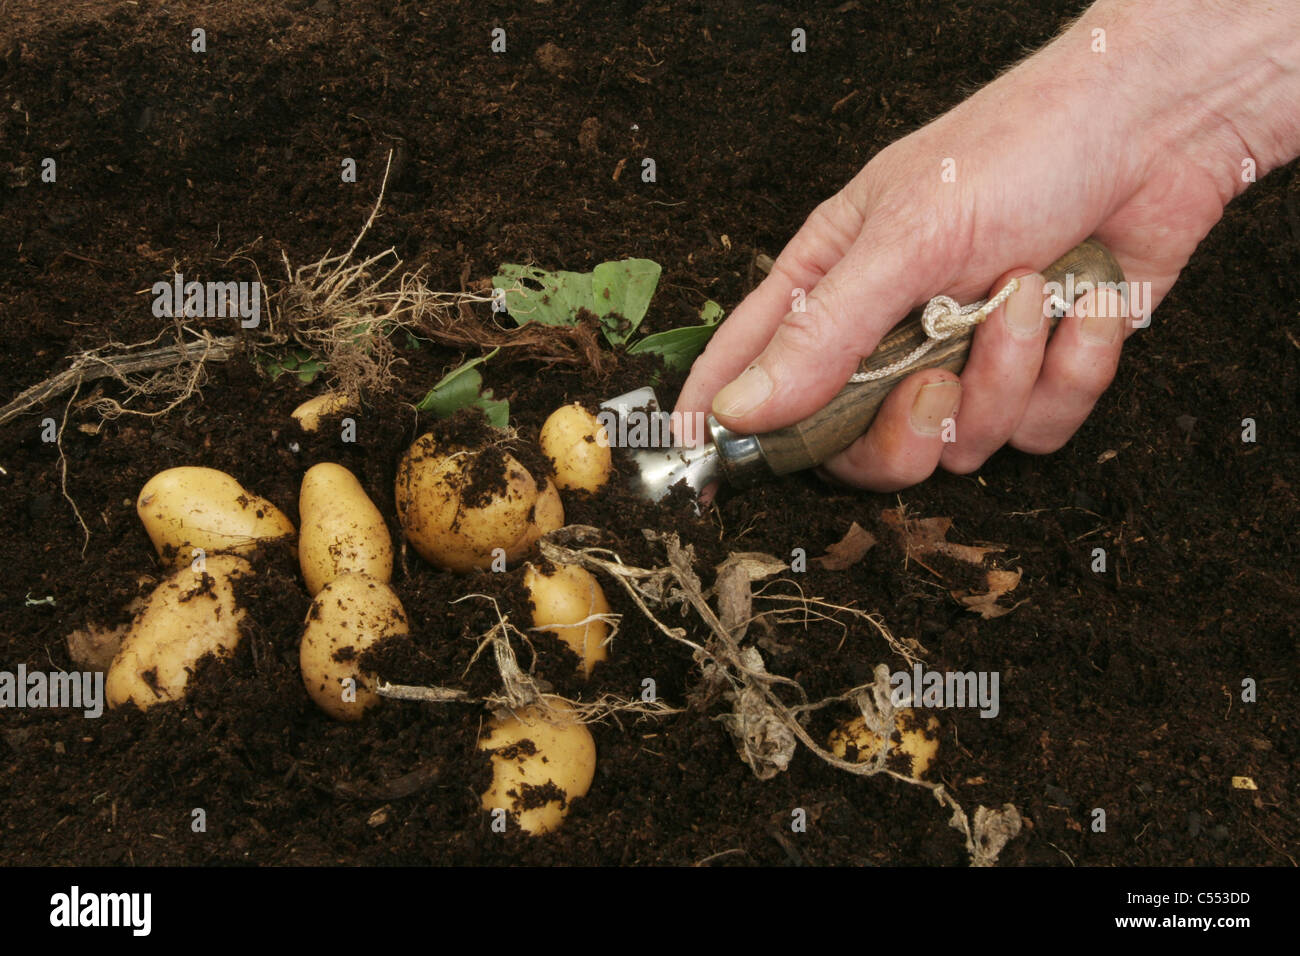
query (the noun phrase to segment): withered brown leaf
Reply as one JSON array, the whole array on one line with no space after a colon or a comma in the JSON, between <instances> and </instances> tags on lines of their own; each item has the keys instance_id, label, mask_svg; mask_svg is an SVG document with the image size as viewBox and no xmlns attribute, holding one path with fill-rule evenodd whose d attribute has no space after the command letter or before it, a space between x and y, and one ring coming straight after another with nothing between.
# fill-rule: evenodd
<instances>
[{"instance_id":1,"label":"withered brown leaf","mask_svg":"<svg viewBox=\"0 0 1300 956\"><path fill-rule=\"evenodd\" d=\"M875 537L860 526L857 522L853 522L841 540L827 547L825 555L812 559L813 563L826 570L843 570L857 563L877 543Z\"/></svg>"}]
</instances>

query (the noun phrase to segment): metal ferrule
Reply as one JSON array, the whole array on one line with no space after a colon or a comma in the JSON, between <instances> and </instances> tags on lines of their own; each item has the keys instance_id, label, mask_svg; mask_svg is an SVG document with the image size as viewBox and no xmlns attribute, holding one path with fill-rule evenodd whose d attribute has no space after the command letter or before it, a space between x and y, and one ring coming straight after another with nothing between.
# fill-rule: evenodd
<instances>
[{"instance_id":1,"label":"metal ferrule","mask_svg":"<svg viewBox=\"0 0 1300 956\"><path fill-rule=\"evenodd\" d=\"M763 454L758 436L735 433L720 424L713 415L709 415L706 420L717 452L721 468L728 482L738 488L748 487L771 477L773 473Z\"/></svg>"}]
</instances>

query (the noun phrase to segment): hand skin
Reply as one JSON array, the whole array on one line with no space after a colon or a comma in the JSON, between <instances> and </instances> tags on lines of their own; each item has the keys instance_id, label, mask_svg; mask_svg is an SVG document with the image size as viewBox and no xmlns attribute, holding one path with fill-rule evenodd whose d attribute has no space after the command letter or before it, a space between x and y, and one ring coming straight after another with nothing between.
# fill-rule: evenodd
<instances>
[{"instance_id":1,"label":"hand skin","mask_svg":"<svg viewBox=\"0 0 1300 956\"><path fill-rule=\"evenodd\" d=\"M1020 290L977 329L961 378L941 369L914 372L892 390L867 433L823 466L832 477L863 488L889 492L923 481L938 466L960 474L977 470L1003 443L1031 453L1055 452L1077 430L1115 374L1123 341L1134 325L1116 305L1100 310L1087 294L1049 338L1043 315L1042 277L1035 272L1090 235L1110 247L1130 283L1149 282L1154 309L1229 201L1247 187L1242 162L1253 161L1257 178L1300 154L1300 3L1290 0L1101 0L1052 42L939 119L880 151L844 189L818 206L775 262L770 275L733 311L694 365L676 406L683 413L710 410L731 430L757 434L797 422L826 405L881 339L908 312L940 292L965 303L993 295L1013 276L1024 276ZM795 288L806 291L806 311L789 312ZM956 442L943 441L941 422L954 417ZM1093 52L1095 29L1105 30L1106 53ZM955 160L955 181L943 182L944 159Z\"/></svg>"}]
</instances>

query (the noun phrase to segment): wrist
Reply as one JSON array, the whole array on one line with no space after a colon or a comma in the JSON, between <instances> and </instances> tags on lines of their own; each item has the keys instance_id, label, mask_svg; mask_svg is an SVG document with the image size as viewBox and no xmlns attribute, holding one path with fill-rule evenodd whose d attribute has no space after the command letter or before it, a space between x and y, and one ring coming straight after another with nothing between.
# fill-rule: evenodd
<instances>
[{"instance_id":1,"label":"wrist","mask_svg":"<svg viewBox=\"0 0 1300 956\"><path fill-rule=\"evenodd\" d=\"M1125 138L1153 160L1174 156L1202 168L1215 183L1225 204L1251 182L1300 155L1300 4L1292 2L1201 0L1163 0L1159 3L1130 0L1099 0L1054 43L1085 51L1091 60L1080 65L1106 97L1099 107L1117 111L1117 127Z\"/></svg>"}]
</instances>

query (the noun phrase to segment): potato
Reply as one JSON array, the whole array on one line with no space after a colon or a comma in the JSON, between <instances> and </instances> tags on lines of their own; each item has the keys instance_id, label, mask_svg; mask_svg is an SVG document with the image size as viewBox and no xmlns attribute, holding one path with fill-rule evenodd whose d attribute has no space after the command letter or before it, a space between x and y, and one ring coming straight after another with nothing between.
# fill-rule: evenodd
<instances>
[{"instance_id":1,"label":"potato","mask_svg":"<svg viewBox=\"0 0 1300 956\"><path fill-rule=\"evenodd\" d=\"M559 565L549 575L530 565L525 570L524 581L533 605L532 618L534 627L552 633L569 646L580 658L583 676L589 676L596 663L607 659L608 653L605 643L609 633L609 625L603 620L593 620L581 625L577 623L595 615L610 613L610 607L598 582L588 571L578 565Z\"/></svg>"},{"instance_id":2,"label":"potato","mask_svg":"<svg viewBox=\"0 0 1300 956\"><path fill-rule=\"evenodd\" d=\"M253 572L247 560L231 555L214 555L205 559L202 573L187 566L159 583L133 622L109 668L105 684L107 703L112 709L130 702L143 710L162 702L182 699L197 661L208 653L227 655L239 644L245 613L235 600L232 581Z\"/></svg>"},{"instance_id":3,"label":"potato","mask_svg":"<svg viewBox=\"0 0 1300 956\"><path fill-rule=\"evenodd\" d=\"M295 530L289 519L270 502L248 492L231 476L218 470L199 467L177 467L160 472L146 483L137 500L137 511L160 558L175 569L191 561L193 548L201 549L209 555L222 552L249 553L261 542L291 537Z\"/></svg>"},{"instance_id":4,"label":"potato","mask_svg":"<svg viewBox=\"0 0 1300 956\"><path fill-rule=\"evenodd\" d=\"M579 404L575 403L556 410L543 424L539 439L542 452L553 462L559 487L568 490L578 489L595 492L607 482L612 469L612 454L607 430L594 416Z\"/></svg>"},{"instance_id":5,"label":"potato","mask_svg":"<svg viewBox=\"0 0 1300 956\"><path fill-rule=\"evenodd\" d=\"M399 465L395 492L398 517L407 538L423 558L440 567L460 572L491 567L494 549L502 548L508 561L525 553L541 534L543 526L563 525L563 509L557 494L545 486L539 491L535 479L512 455L501 453L500 474L481 474L494 458L481 458L486 452L455 448L439 449L433 436L427 433L410 446Z\"/></svg>"},{"instance_id":6,"label":"potato","mask_svg":"<svg viewBox=\"0 0 1300 956\"><path fill-rule=\"evenodd\" d=\"M592 735L585 725L577 721L570 706L552 698L548 703L554 712L549 718L537 707L522 709L517 715L503 719L494 717L487 722L485 735L479 740L478 749L490 753L494 772L491 786L482 794L481 807L488 812L500 808L507 810L524 832L535 836L549 832L559 827L575 799L587 794L594 776L596 753Z\"/></svg>"},{"instance_id":7,"label":"potato","mask_svg":"<svg viewBox=\"0 0 1300 956\"><path fill-rule=\"evenodd\" d=\"M347 395L340 393L328 392L300 404L290 415L296 420L304 432L314 432L318 430L322 419L354 407Z\"/></svg>"},{"instance_id":8,"label":"potato","mask_svg":"<svg viewBox=\"0 0 1300 956\"><path fill-rule=\"evenodd\" d=\"M308 694L328 715L340 720L355 721L382 700L375 690L377 677L361 672L359 660L364 652L384 638L409 635L407 617L399 599L387 584L363 574L345 573L336 577L320 590L309 610L300 646L300 669Z\"/></svg>"},{"instance_id":9,"label":"potato","mask_svg":"<svg viewBox=\"0 0 1300 956\"><path fill-rule=\"evenodd\" d=\"M938 750L938 739L936 733L940 724L934 716L927 716L924 723L914 709L904 708L895 712L895 723L890 760L899 755L906 759L908 766L904 772L916 779L920 779L928 769ZM881 738L868 728L863 717L859 716L845 721L831 733L828 742L828 749L838 758L860 763L874 760L881 744Z\"/></svg>"},{"instance_id":10,"label":"potato","mask_svg":"<svg viewBox=\"0 0 1300 956\"><path fill-rule=\"evenodd\" d=\"M507 560L512 563L526 555L543 535L563 527L564 523L564 513L561 498L554 482L548 478L544 489L539 493L533 509L532 520L523 537L506 551Z\"/></svg>"},{"instance_id":11,"label":"potato","mask_svg":"<svg viewBox=\"0 0 1300 956\"><path fill-rule=\"evenodd\" d=\"M325 584L341 574L351 572L365 574L383 583L390 582L393 564L392 541L383 517L352 473L341 465L321 462L308 470L301 485L299 504L301 527L299 538L299 562L309 593L315 596Z\"/></svg>"}]
</instances>

